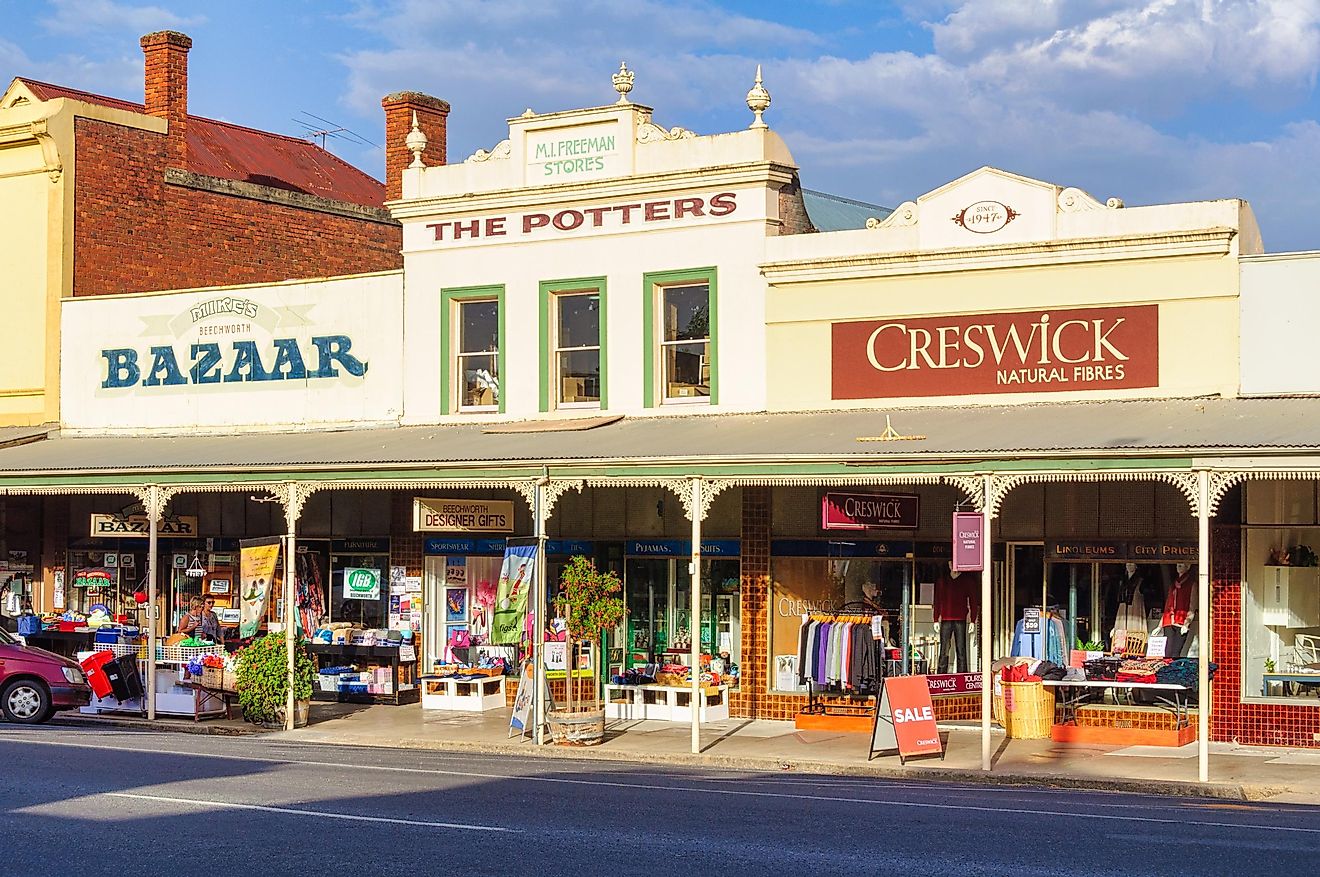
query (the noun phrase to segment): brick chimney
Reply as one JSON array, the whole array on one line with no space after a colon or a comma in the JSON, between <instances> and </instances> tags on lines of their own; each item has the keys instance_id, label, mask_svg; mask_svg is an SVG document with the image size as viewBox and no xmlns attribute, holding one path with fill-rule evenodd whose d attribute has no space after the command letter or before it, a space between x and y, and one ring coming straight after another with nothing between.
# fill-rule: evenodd
<instances>
[{"instance_id":1,"label":"brick chimney","mask_svg":"<svg viewBox=\"0 0 1320 877\"><path fill-rule=\"evenodd\" d=\"M412 117L415 112L419 127L427 139L427 145L422 154L422 161L428 166L446 165L446 128L450 105L447 101L416 92L398 92L381 99L385 114L386 196L388 201L401 198L401 175L403 170L411 164L414 156L405 143L412 126Z\"/></svg>"},{"instance_id":2,"label":"brick chimney","mask_svg":"<svg viewBox=\"0 0 1320 877\"><path fill-rule=\"evenodd\" d=\"M160 31L144 35L140 41L145 57L145 74L144 101L146 113L168 121L167 153L170 164L182 168L187 166L187 153L188 81L187 55L192 45L192 40L184 34L173 31Z\"/></svg>"}]
</instances>

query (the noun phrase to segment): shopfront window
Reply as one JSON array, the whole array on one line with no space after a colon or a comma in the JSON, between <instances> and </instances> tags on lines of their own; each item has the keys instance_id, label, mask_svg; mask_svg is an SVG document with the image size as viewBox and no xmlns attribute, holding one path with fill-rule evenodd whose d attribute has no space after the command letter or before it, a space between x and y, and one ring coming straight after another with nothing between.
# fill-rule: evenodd
<instances>
[{"instance_id":1,"label":"shopfront window","mask_svg":"<svg viewBox=\"0 0 1320 877\"><path fill-rule=\"evenodd\" d=\"M499 304L495 299L459 302L457 371L460 399L459 410L495 410L498 406L500 391L499 344Z\"/></svg>"},{"instance_id":2,"label":"shopfront window","mask_svg":"<svg viewBox=\"0 0 1320 877\"><path fill-rule=\"evenodd\" d=\"M601 299L598 290L559 292L553 296L555 310L553 368L555 375L556 407L595 407L601 404Z\"/></svg>"},{"instance_id":3,"label":"shopfront window","mask_svg":"<svg viewBox=\"0 0 1320 877\"><path fill-rule=\"evenodd\" d=\"M625 603L627 611L623 642L611 639L611 650L622 650L622 666L633 667L648 664L690 664L693 629L691 613L692 588L687 558L628 558L625 563ZM700 616L697 625L701 654L710 658L709 669L736 682L741 670L740 585L740 562L734 558L703 558L701 564Z\"/></svg>"},{"instance_id":4,"label":"shopfront window","mask_svg":"<svg viewBox=\"0 0 1320 877\"><path fill-rule=\"evenodd\" d=\"M389 592L389 554L349 554L331 554L330 599L330 620L337 622L350 622L356 627L367 629L377 629L386 628L388 620ZM347 583L363 582L364 577L353 575L353 570L374 570L378 575L379 587L375 594L348 587Z\"/></svg>"}]
</instances>

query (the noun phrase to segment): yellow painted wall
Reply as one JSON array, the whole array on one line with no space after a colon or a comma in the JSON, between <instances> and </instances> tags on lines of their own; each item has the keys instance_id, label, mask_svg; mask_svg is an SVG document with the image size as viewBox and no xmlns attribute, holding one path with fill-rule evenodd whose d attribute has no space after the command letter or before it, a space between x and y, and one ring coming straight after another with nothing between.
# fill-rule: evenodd
<instances>
[{"instance_id":1,"label":"yellow painted wall","mask_svg":"<svg viewBox=\"0 0 1320 877\"><path fill-rule=\"evenodd\" d=\"M1148 398L1237 393L1239 346L1238 304L1239 274L1235 255L1181 257L905 275L854 280L829 280L771 285L767 300L768 402L769 410L808 410L902 404L929 406L1109 398ZM1005 394L907 399L831 400L831 322L961 314L996 313L1051 308L1146 304L1159 303L1160 387L1123 390Z\"/></svg>"},{"instance_id":2,"label":"yellow painted wall","mask_svg":"<svg viewBox=\"0 0 1320 877\"><path fill-rule=\"evenodd\" d=\"M0 425L31 425L54 419L54 399L47 399L48 370L49 288L51 257L60 255L51 251L51 207L61 188L44 172L41 149L33 140L31 144L0 149L0 265L0 285L4 312L0 324Z\"/></svg>"}]
</instances>

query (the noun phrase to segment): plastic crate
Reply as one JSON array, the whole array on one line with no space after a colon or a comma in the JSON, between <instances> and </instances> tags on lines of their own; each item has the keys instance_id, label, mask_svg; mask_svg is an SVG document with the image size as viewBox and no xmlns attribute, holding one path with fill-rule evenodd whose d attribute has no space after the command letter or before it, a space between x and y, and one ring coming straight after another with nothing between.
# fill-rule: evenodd
<instances>
[{"instance_id":1,"label":"plastic crate","mask_svg":"<svg viewBox=\"0 0 1320 877\"><path fill-rule=\"evenodd\" d=\"M225 648L221 645L217 644L211 646L199 647L157 646L157 662L161 663L186 665L195 658L199 658L208 655L225 655Z\"/></svg>"}]
</instances>

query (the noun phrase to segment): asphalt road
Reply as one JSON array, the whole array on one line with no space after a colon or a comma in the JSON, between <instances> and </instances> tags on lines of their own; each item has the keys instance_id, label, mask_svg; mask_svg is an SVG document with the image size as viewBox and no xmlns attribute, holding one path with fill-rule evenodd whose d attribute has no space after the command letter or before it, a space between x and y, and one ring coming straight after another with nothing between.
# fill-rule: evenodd
<instances>
[{"instance_id":1,"label":"asphalt road","mask_svg":"<svg viewBox=\"0 0 1320 877\"><path fill-rule=\"evenodd\" d=\"M281 743L260 738L230 738L112 730L0 725L0 875L189 875L447 875L755 875L1049 875L1314 875L1320 867L1320 809L1287 805L1214 802L1103 793L897 782L784 773L714 772L651 766Z\"/></svg>"}]
</instances>

